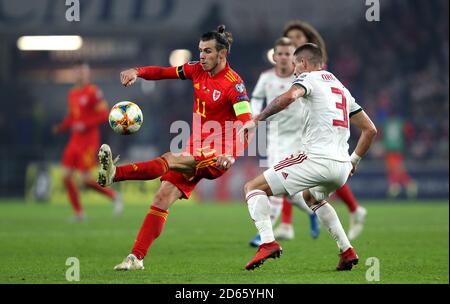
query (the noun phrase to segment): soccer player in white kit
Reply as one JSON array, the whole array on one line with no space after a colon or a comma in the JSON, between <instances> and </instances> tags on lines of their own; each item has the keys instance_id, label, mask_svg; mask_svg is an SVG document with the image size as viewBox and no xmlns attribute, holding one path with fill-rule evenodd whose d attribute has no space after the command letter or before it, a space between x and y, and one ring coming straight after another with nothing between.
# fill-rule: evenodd
<instances>
[{"instance_id":1,"label":"soccer player in white kit","mask_svg":"<svg viewBox=\"0 0 450 304\"><path fill-rule=\"evenodd\" d=\"M262 243L253 259L246 265L246 269L250 270L260 266L266 259L279 257L282 252L281 246L275 241L270 216L270 209L268 196L286 194L297 199L303 198L311 209L316 213L319 219L336 242L340 252L337 270L350 270L357 264L359 259L346 235L334 208L325 200L334 191L345 183L350 175L354 173L360 160L368 150L377 132L373 123L357 103L350 93L334 75L322 69L322 52L316 44L308 43L297 48L294 54L295 72L296 78L289 90L268 104L264 111L245 124L238 134L242 141L246 133L254 130L258 123L281 111L296 101L304 104L302 136L304 152L295 153L267 170L261 175L249 182L244 187L250 215L261 236ZM354 152L349 157L347 141L350 135L350 122L362 131Z\"/></svg>"},{"instance_id":2,"label":"soccer player in white kit","mask_svg":"<svg viewBox=\"0 0 450 304\"><path fill-rule=\"evenodd\" d=\"M275 67L262 73L259 78L255 87L252 93L251 102L253 116L258 115L263 110L264 102L269 102L288 90L295 78L294 75L293 54L296 48L293 43L288 37L282 37L275 41L273 59L275 63ZM270 167L282 160L287 156L300 150L299 146L299 142L301 135L302 122L299 115L303 110L302 104L298 102L290 105L288 111L282 111L272 116L267 120L268 124L267 135L267 165ZM271 196L269 199L271 208L271 219L274 225L282 209L283 199L288 199L290 203L295 205L307 213L310 218L310 233L312 238L317 238L320 232L316 214L309 208L303 200L299 201L292 200L291 198ZM251 246L257 247L262 243L259 234L249 242Z\"/></svg>"},{"instance_id":3,"label":"soccer player in white kit","mask_svg":"<svg viewBox=\"0 0 450 304\"><path fill-rule=\"evenodd\" d=\"M305 43L314 43L322 50L324 69L328 69L326 67L328 56L323 38L317 30L310 24L301 20L291 20L286 25L283 31L283 36L290 38L296 48ZM359 204L352 191L349 185L347 183L342 186L333 193L346 205L350 214L350 221L347 235L350 240L354 240L361 234L367 214L367 210ZM294 237L294 227L292 224L292 205L288 200L283 200L280 224L274 229L274 234L276 239L292 240ZM278 218L278 214L274 214L271 216ZM279 210L273 209L274 212Z\"/></svg>"}]
</instances>

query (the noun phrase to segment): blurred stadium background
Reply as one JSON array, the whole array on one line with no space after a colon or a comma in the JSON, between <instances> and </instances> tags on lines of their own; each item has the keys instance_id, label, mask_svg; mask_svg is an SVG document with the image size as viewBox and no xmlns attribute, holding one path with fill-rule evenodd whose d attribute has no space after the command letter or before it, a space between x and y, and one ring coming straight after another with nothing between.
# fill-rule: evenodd
<instances>
[{"instance_id":1,"label":"blurred stadium background","mask_svg":"<svg viewBox=\"0 0 450 304\"><path fill-rule=\"evenodd\" d=\"M194 61L197 57L197 42L200 35L222 23L233 33L235 41L229 59L233 68L242 76L250 94L261 72L271 67L267 54L286 22L293 19L306 20L317 28L325 39L329 56L329 68L348 88L374 121L380 131L377 140L361 164L359 173L348 181L360 201L406 202L411 199L404 191L394 198L389 196L384 157L386 151L384 125L388 118L394 116L400 118L406 168L418 185L416 201L424 204L436 200L448 205L449 187L448 171L449 153L449 81L448 0L416 1L400 0L380 1L380 22L368 22L365 17L368 6L361 0L331 1L266 0L224 1L138 0L134 1L80 0L81 13L79 22L68 22L65 17L67 8L65 1L41 0L30 1L20 0L12 1L0 0L0 97L2 105L0 113L0 203L33 201L45 204L51 201L62 204L69 210L69 204L62 187L58 165L68 136L53 136L50 128L62 119L67 110L67 91L72 85L74 63L81 60L91 64L93 80L103 91L110 106L121 100L132 100L140 105L144 113L144 125L137 135L125 137L116 135L105 125L102 129L102 141L110 143L114 151L119 151L123 161L148 159L167 151L174 134L170 134L170 124L176 120L192 121L192 85L187 81L138 82L134 87L124 88L119 84L119 73L122 69L135 66L180 64L187 60L184 54L189 53ZM242 201L242 184L259 171L257 157L240 159L239 164L218 181L201 183L194 199L198 202L219 202ZM69 51L20 51L17 42L24 35L79 35L83 41L80 47ZM128 183L125 203L149 203L157 183ZM93 193L83 204L101 199ZM446 228L448 246L448 214ZM353 135L350 147L356 143Z\"/></svg>"},{"instance_id":2,"label":"blurred stadium background","mask_svg":"<svg viewBox=\"0 0 450 304\"><path fill-rule=\"evenodd\" d=\"M329 69L338 75L373 119L380 130L390 111L402 118L406 125L404 154L408 171L418 181L418 198L448 198L448 104L448 1L381 1L381 22L367 22L365 16L366 6L363 1L346 1L338 5L330 1L303 1L299 10L297 1L282 1L279 6L270 1L195 1L195 5L182 1L121 1L81 1L81 22L68 22L65 18L66 7L64 1L0 1L0 8L0 91L3 107L0 116L1 159L0 178L0 196L24 196L27 170L32 162L45 169L45 164L59 162L66 138L51 135L51 126L61 120L67 111L67 92L72 84L72 64L83 59L91 64L94 82L102 88L110 105L121 100L134 100L142 107L146 120L139 136L125 137L116 136L105 125L102 138L115 148L120 147L123 159L144 160L166 151L174 134L169 134L170 124L176 120L191 121L191 84L186 81L141 82L130 88L120 87L117 74L124 68L145 65L170 65L169 58L174 50L185 49L190 51L193 59L197 58L197 41L200 34L224 22L234 35L235 41L230 59L232 65L242 76L248 89L252 90L260 73L272 66L265 56L287 21L296 18L311 22L324 36L329 54ZM349 181L358 198L385 198L388 192L383 155L383 139L382 132L363 163L359 174ZM17 39L24 35L81 35L83 44L79 49L72 51L20 51L17 46ZM228 176L212 183L204 183L198 191L208 199L241 199L242 181L255 173L247 171L245 166L237 166ZM212 191L210 187L216 187L224 191Z\"/></svg>"}]
</instances>

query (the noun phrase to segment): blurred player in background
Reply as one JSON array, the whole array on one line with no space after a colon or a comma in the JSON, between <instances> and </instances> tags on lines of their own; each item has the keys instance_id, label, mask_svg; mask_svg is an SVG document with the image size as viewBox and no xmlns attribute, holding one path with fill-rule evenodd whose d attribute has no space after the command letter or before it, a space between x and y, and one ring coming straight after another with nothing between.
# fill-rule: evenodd
<instances>
[{"instance_id":1,"label":"blurred player in background","mask_svg":"<svg viewBox=\"0 0 450 304\"><path fill-rule=\"evenodd\" d=\"M193 84L194 97L193 112L193 132L183 154L169 152L153 160L115 167L110 148L106 144L101 147L99 153L100 165L98 183L103 186L108 186L114 182L129 180L149 180L161 177L161 185L154 198L138 234L130 254L119 264L115 266L115 270L129 270L144 269L143 260L153 242L161 233L168 215L168 209L176 200L189 197L199 181L203 179L216 179L225 173L235 161L235 158L239 152L235 145L236 133L234 128L228 130L227 122L240 122L241 126L252 118L249 100L243 81L237 73L231 69L227 61L233 39L231 33L225 31L225 26L221 25L214 31L208 32L202 35L199 42L200 62L190 62L178 67L166 67L150 66L126 70L121 73L121 83L126 86L132 85L139 77L149 80L174 79L190 79ZM213 134L210 129L211 124L220 125L222 132L211 142ZM230 131L232 136L228 137Z\"/></svg>"},{"instance_id":2,"label":"blurred player in background","mask_svg":"<svg viewBox=\"0 0 450 304\"><path fill-rule=\"evenodd\" d=\"M392 113L388 116L383 124L382 138L385 155L385 160L387 177L389 186L388 191L389 197L394 198L398 197L400 195L402 186L405 188L408 198L416 198L418 190L417 184L408 173L404 164L404 157L403 157L405 141L405 133L407 133L407 125L402 118Z\"/></svg>"},{"instance_id":3,"label":"blurred player in background","mask_svg":"<svg viewBox=\"0 0 450 304\"><path fill-rule=\"evenodd\" d=\"M296 78L288 91L269 103L263 112L247 123L241 132L255 129L258 123L283 110L295 102L302 102L306 110L299 115L305 126L302 130L303 142L296 145L306 150L294 154L270 168L244 186L250 215L261 236L262 242L254 258L246 265L246 269L250 270L260 266L268 258L275 258L280 256L282 249L275 239L270 218L270 209L268 196L286 194L299 200L303 199L317 215L338 246L340 259L336 269L339 271L352 269L359 259L348 238L333 207L326 200L330 194L345 183L350 174L354 173L361 158L365 155L377 133L375 126L342 83L332 74L323 69L323 56L319 47L315 44L305 43L294 52ZM354 152L349 156L347 142L350 136L350 122L362 131Z\"/></svg>"},{"instance_id":4,"label":"blurred player in background","mask_svg":"<svg viewBox=\"0 0 450 304\"><path fill-rule=\"evenodd\" d=\"M251 97L252 114L256 115L260 114L264 107L264 102L270 102L280 95L287 91L295 78L294 75L293 54L296 49L290 38L283 37L275 41L273 59L275 63L275 67L262 73L259 78ZM298 143L302 141L301 132L304 122L298 117L303 109L301 102L290 104L288 111L282 111L272 116L268 120L267 141L267 156L268 166L271 167L287 156L300 150ZM280 214L283 200L290 199L290 204L294 204L306 212L310 217L310 233L313 238L317 238L320 232L316 214L305 204L303 200L297 202L286 196L280 197L271 196L269 199L272 212L272 219L276 220ZM262 243L259 233L250 243L251 246L257 247Z\"/></svg>"},{"instance_id":5,"label":"blurred player in background","mask_svg":"<svg viewBox=\"0 0 450 304\"><path fill-rule=\"evenodd\" d=\"M91 171L97 164L96 153L99 147L100 139L99 125L107 122L108 112L108 106L103 97L102 91L96 86L90 83L90 68L87 63L77 64L74 68L74 73L77 77L75 85L68 93L68 113L62 122L58 125L53 127L53 133L61 133L71 130L71 136L65 148L62 161L63 169L63 182L67 192L71 204L75 213L76 219L81 220L85 219L83 208L80 199L78 187L74 179L75 172L79 171L83 186L94 190L109 197L113 203L113 210L115 214L121 214L123 207L120 194L112 189L106 189L99 186L91 175Z\"/></svg>"},{"instance_id":6,"label":"blurred player in background","mask_svg":"<svg viewBox=\"0 0 450 304\"><path fill-rule=\"evenodd\" d=\"M314 43L322 50L324 68L325 70L328 57L326 50L325 43L323 39L316 29L306 22L298 20L294 20L286 24L283 33L284 36L290 38L296 48L305 43ZM348 233L349 240L354 240L362 232L367 213L367 210L363 207L359 205L347 183L335 191L335 193L346 205L350 213L350 223ZM292 205L285 199L283 202L281 214L281 224L274 230L275 236L278 239L290 240L294 238L294 229L292 223ZM275 215L274 216L276 220L279 215Z\"/></svg>"}]
</instances>

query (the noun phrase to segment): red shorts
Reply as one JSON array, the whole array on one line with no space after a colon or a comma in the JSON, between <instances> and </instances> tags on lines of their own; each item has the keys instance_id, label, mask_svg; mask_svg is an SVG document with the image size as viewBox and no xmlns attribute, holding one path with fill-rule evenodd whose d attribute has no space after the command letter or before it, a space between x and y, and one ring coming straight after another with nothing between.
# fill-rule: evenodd
<instances>
[{"instance_id":1,"label":"red shorts","mask_svg":"<svg viewBox=\"0 0 450 304\"><path fill-rule=\"evenodd\" d=\"M388 176L389 183L402 183L407 184L411 182L411 178L407 172L404 163L404 159L402 154L397 152L388 152L385 157L386 168Z\"/></svg>"},{"instance_id":2,"label":"red shorts","mask_svg":"<svg viewBox=\"0 0 450 304\"><path fill-rule=\"evenodd\" d=\"M62 164L66 167L83 171L89 171L97 165L97 152L99 148L99 143L89 143L91 144L82 143L70 142L66 147L63 154Z\"/></svg>"},{"instance_id":3,"label":"red shorts","mask_svg":"<svg viewBox=\"0 0 450 304\"><path fill-rule=\"evenodd\" d=\"M221 170L215 166L217 156L214 149L207 148L200 151L194 155L194 159L198 162L196 167L196 171L194 175L183 174L183 173L173 170L169 171L161 177L160 181L167 181L171 183L177 187L183 194L182 198L188 199L191 194L200 180L204 178L212 180L217 178L224 174L228 170Z\"/></svg>"}]
</instances>

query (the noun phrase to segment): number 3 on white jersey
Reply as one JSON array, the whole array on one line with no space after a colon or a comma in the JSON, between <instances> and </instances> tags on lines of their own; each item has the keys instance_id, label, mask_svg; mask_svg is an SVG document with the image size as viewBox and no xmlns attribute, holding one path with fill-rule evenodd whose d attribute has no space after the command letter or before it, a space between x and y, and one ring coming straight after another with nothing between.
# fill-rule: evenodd
<instances>
[{"instance_id":1,"label":"number 3 on white jersey","mask_svg":"<svg viewBox=\"0 0 450 304\"><path fill-rule=\"evenodd\" d=\"M341 95L341 102L336 102L336 108L342 111L343 113L343 118L345 119L341 120L333 119L333 126L338 126L346 128L350 127L349 126L348 122L347 105L347 101L344 92L340 89L335 87L331 87L331 92L335 94Z\"/></svg>"}]
</instances>

